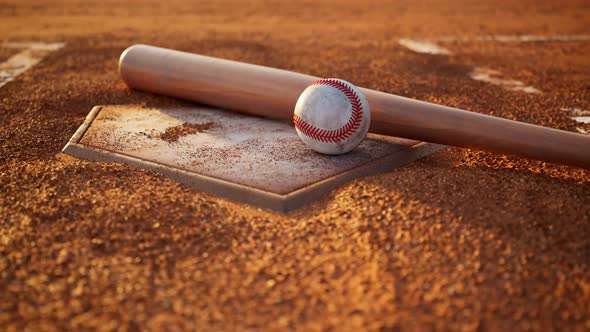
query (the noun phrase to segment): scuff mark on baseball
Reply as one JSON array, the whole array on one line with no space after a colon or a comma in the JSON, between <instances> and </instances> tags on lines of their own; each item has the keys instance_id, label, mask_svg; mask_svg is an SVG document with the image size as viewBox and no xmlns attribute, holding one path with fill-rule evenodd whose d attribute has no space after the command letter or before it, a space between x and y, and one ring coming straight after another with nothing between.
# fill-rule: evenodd
<instances>
[{"instance_id":1,"label":"scuff mark on baseball","mask_svg":"<svg viewBox=\"0 0 590 332\"><path fill-rule=\"evenodd\" d=\"M370 110L368 101L361 91L354 85L344 80L333 78L319 80L313 83L302 92L295 106L293 121L299 137L312 149L323 154L336 155L347 153L359 145L366 136L369 128L370 120Z\"/></svg>"}]
</instances>

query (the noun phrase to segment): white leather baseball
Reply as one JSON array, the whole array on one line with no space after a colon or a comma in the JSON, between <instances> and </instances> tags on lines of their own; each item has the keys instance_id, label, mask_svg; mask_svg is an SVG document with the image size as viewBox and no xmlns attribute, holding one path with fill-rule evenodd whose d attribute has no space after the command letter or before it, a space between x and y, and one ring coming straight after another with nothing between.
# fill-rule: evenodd
<instances>
[{"instance_id":1,"label":"white leather baseball","mask_svg":"<svg viewBox=\"0 0 590 332\"><path fill-rule=\"evenodd\" d=\"M343 154L352 150L360 144L367 134L370 122L370 111L368 101L361 91L352 84L341 79L330 78L319 80L313 83L303 91L296 104L294 114L294 124L299 136L309 147L318 152L333 155Z\"/></svg>"}]
</instances>

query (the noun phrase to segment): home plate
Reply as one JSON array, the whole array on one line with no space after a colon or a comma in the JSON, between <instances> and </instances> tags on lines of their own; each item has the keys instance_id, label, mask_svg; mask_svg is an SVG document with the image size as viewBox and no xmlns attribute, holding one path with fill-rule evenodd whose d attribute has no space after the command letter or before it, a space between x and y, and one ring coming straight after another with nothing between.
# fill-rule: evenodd
<instances>
[{"instance_id":1,"label":"home plate","mask_svg":"<svg viewBox=\"0 0 590 332\"><path fill-rule=\"evenodd\" d=\"M370 134L362 144L350 153L339 156L328 156L319 154L311 150L300 140L291 124L212 108L196 106L189 108L150 108L139 105L111 105L94 107L82 125L73 136L63 150L67 154L80 158L98 161L126 163L133 166L154 170L198 190L234 200L280 211L292 210L317 199L331 189L354 178L393 169L441 149L440 145Z\"/></svg>"}]
</instances>

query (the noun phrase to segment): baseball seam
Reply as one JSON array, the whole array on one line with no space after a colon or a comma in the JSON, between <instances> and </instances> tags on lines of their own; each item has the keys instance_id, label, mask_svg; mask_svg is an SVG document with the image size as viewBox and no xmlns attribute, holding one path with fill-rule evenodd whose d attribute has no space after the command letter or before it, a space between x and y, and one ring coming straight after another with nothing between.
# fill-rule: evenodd
<instances>
[{"instance_id":1,"label":"baseball seam","mask_svg":"<svg viewBox=\"0 0 590 332\"><path fill-rule=\"evenodd\" d=\"M347 123L341 128L333 130L329 130L318 128L306 122L295 114L293 117L293 121L296 128L306 136L321 142L340 142L351 136L360 126L362 120L363 112L362 104L357 94L346 84L334 79L321 79L310 84L310 86L317 85L325 85L333 87L345 94L352 106L352 113Z\"/></svg>"}]
</instances>

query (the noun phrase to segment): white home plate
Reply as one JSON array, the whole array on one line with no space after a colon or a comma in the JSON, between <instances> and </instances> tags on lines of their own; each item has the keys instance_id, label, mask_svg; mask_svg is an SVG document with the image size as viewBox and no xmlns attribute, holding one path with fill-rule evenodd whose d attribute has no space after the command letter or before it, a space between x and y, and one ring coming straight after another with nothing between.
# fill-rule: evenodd
<instances>
[{"instance_id":1,"label":"white home plate","mask_svg":"<svg viewBox=\"0 0 590 332\"><path fill-rule=\"evenodd\" d=\"M121 105L117 106L96 106L63 150L67 154L91 160L123 162L135 166L155 170L199 190L235 200L282 211L294 209L314 200L338 185L356 177L384 171L400 166L438 150L444 146L371 134L361 145L350 153L339 156L325 156L312 151L300 140L291 124L205 107L166 109L145 108L138 105Z\"/></svg>"}]
</instances>

